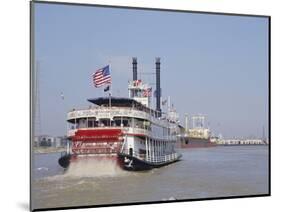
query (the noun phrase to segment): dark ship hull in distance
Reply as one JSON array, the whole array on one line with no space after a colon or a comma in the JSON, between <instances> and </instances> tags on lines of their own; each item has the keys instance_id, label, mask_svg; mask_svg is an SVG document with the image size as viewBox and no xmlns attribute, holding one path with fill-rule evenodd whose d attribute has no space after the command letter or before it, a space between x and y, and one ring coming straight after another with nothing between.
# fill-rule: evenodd
<instances>
[{"instance_id":1,"label":"dark ship hull in distance","mask_svg":"<svg viewBox=\"0 0 281 212\"><path fill-rule=\"evenodd\" d=\"M181 144L181 148L193 148L208 147L212 147L216 146L216 143L210 141L210 139L202 138L187 137Z\"/></svg>"}]
</instances>

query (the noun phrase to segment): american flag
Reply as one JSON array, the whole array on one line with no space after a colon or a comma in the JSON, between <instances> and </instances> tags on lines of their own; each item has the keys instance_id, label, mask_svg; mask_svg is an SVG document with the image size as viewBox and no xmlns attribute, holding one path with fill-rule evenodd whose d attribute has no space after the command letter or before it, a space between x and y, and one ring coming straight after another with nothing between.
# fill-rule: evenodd
<instances>
[{"instance_id":1,"label":"american flag","mask_svg":"<svg viewBox=\"0 0 281 212\"><path fill-rule=\"evenodd\" d=\"M106 84L111 84L111 77L110 72L109 65L108 65L100 69L98 69L95 73L94 72L92 76L93 78L93 82L95 86L96 87L100 87Z\"/></svg>"},{"instance_id":2,"label":"american flag","mask_svg":"<svg viewBox=\"0 0 281 212\"><path fill-rule=\"evenodd\" d=\"M150 97L152 92L152 88L148 88L143 91L143 96L146 97Z\"/></svg>"},{"instance_id":3,"label":"american flag","mask_svg":"<svg viewBox=\"0 0 281 212\"><path fill-rule=\"evenodd\" d=\"M136 80L134 81L133 82L134 86L139 86L140 85L142 81L140 80Z\"/></svg>"}]
</instances>

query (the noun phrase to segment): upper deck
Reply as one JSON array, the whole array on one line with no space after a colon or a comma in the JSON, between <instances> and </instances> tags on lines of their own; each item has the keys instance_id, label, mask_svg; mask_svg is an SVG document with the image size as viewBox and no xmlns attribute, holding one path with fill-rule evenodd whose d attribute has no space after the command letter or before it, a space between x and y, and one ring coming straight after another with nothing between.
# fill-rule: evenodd
<instances>
[{"instance_id":1,"label":"upper deck","mask_svg":"<svg viewBox=\"0 0 281 212\"><path fill-rule=\"evenodd\" d=\"M90 99L89 101L96 104L96 106L93 105L86 109L74 109L67 114L68 128L68 132L69 136L73 134L77 129L90 129L113 128L121 128L128 133L137 134L142 134L149 135L155 137L162 137L164 138L176 135L173 132L175 131L177 124L170 121L164 117L158 117L155 111L146 107L140 103L132 99L122 98L114 98L110 99L106 98L98 98L96 99ZM108 102L112 100L111 104Z\"/></svg>"},{"instance_id":2,"label":"upper deck","mask_svg":"<svg viewBox=\"0 0 281 212\"><path fill-rule=\"evenodd\" d=\"M100 97L102 98L90 99L88 101L97 105L98 106L91 106L87 109L74 109L67 114L67 120L70 122L74 122L75 119L88 118L105 119L109 119L113 120L116 117L121 117L136 118L145 120L150 121L158 125L168 125L168 120L164 118L159 119L156 111L145 106L138 102L133 99L127 98L118 98L112 97L113 98L104 97Z\"/></svg>"},{"instance_id":3,"label":"upper deck","mask_svg":"<svg viewBox=\"0 0 281 212\"><path fill-rule=\"evenodd\" d=\"M77 120L85 118L85 119L90 118L95 118L96 120L103 119L108 119L112 120L117 117L142 119L148 121L149 121L159 126L168 127L169 122L167 119L163 118L157 118L153 113L149 113L145 111L138 110L134 108L122 107L123 108L117 107L92 107L88 109L75 109L67 113L67 121L73 123Z\"/></svg>"}]
</instances>

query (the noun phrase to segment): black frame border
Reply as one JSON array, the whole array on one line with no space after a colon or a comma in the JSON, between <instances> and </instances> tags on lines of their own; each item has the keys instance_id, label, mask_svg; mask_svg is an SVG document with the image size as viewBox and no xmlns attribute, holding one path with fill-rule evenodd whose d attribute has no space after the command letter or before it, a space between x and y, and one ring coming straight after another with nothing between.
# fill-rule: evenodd
<instances>
[{"instance_id":1,"label":"black frame border","mask_svg":"<svg viewBox=\"0 0 281 212\"><path fill-rule=\"evenodd\" d=\"M29 86L30 98L30 112L29 110L30 118L30 131L29 151L30 149L29 158L30 166L29 175L30 183L29 187L30 211L46 211L57 210L80 209L121 206L126 206L155 204L187 202L214 200L237 199L244 198L267 197L271 196L271 15L242 14L236 13L212 12L204 11L184 10L172 9L139 7L110 5L83 3L58 2L54 1L48 1L32 0L28 3L30 3L29 14L30 12L30 28L29 32L30 51L30 62L29 66L30 72L30 82ZM40 208L32 209L32 187L31 189L32 182L32 151L33 125L33 121L34 116L33 112L34 104L33 100L34 94L34 80L34 72L33 74L34 66L34 23L35 19L34 14L34 4L51 4L55 5L76 6L98 7L105 8L110 8L127 9L136 10L157 11L185 13L202 14L216 15L237 16L249 17L262 18L266 18L268 21L268 152L269 150L268 159L268 193L263 194L251 195L244 195L217 197L206 198L188 199L173 200L161 201L137 202L133 202L113 204L89 205L74 206L64 207L44 208Z\"/></svg>"}]
</instances>

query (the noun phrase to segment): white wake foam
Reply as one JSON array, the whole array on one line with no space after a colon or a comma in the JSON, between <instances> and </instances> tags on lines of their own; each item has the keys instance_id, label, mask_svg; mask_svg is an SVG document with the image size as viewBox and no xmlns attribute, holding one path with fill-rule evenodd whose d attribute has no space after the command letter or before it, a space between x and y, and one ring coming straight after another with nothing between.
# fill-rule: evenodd
<instances>
[{"instance_id":1,"label":"white wake foam","mask_svg":"<svg viewBox=\"0 0 281 212\"><path fill-rule=\"evenodd\" d=\"M121 175L127 173L121 169L118 165L116 160L112 159L101 159L93 157L88 157L90 158L79 158L71 163L68 169L64 175L66 176L64 177L95 177L114 176Z\"/></svg>"}]
</instances>

